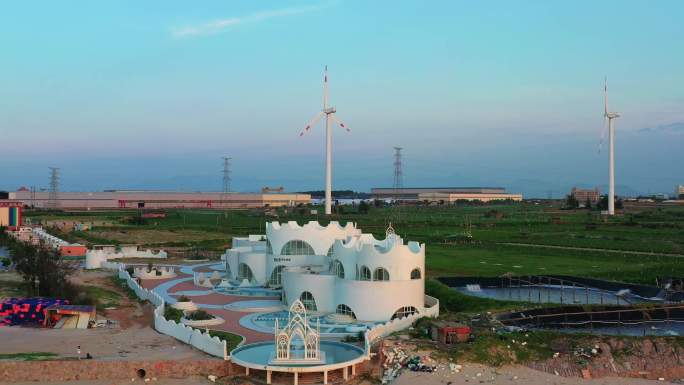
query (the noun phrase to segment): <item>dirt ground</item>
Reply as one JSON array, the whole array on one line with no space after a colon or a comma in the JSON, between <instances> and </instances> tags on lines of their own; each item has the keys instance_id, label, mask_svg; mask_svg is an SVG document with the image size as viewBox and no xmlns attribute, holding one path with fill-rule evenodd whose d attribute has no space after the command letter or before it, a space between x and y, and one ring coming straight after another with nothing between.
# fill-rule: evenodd
<instances>
[{"instance_id":1,"label":"dirt ground","mask_svg":"<svg viewBox=\"0 0 684 385\"><path fill-rule=\"evenodd\" d=\"M541 372L522 366L509 366L494 368L476 364L463 364L463 370L459 373L452 373L448 365L432 373L404 371L392 384L397 385L466 385L477 384L510 385L514 384L525 385L631 385L652 385L664 382L651 380L615 377L610 377L586 380L581 378L573 378L561 377Z\"/></svg>"},{"instance_id":2,"label":"dirt ground","mask_svg":"<svg viewBox=\"0 0 684 385\"><path fill-rule=\"evenodd\" d=\"M83 381L70 381L64 382L60 381L54 382L50 382L51 385L112 385L135 384L145 384L168 385L197 385L214 384L204 377L190 377L192 378L180 379L161 379L153 380L147 383L140 379L135 379L134 381L128 380L105 380ZM36 385L36 382L27 382L17 383L15 382L10 385ZM0 380L0 385L4 385L5 383Z\"/></svg>"},{"instance_id":3,"label":"dirt ground","mask_svg":"<svg viewBox=\"0 0 684 385\"><path fill-rule=\"evenodd\" d=\"M222 233L192 230L177 231L148 229L140 230L92 230L90 233L92 236L105 239L116 240L126 244L151 244L173 242L181 242L196 241L220 239L227 240L226 235Z\"/></svg>"},{"instance_id":4,"label":"dirt ground","mask_svg":"<svg viewBox=\"0 0 684 385\"><path fill-rule=\"evenodd\" d=\"M0 328L0 354L7 353L50 352L59 355L58 359L64 359L77 358L77 346L81 346L82 354L90 353L94 359L103 360L168 360L207 359L211 357L180 342L171 337L160 334L150 327L132 327L125 329L49 329L10 327Z\"/></svg>"}]
</instances>

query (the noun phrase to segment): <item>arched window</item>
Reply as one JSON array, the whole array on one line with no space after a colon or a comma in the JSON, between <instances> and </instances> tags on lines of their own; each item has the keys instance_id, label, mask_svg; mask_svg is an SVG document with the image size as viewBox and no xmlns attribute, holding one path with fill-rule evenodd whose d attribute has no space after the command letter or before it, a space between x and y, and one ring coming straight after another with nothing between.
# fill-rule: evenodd
<instances>
[{"instance_id":1,"label":"arched window","mask_svg":"<svg viewBox=\"0 0 684 385\"><path fill-rule=\"evenodd\" d=\"M270 240L267 239L266 242L267 250L267 254L271 254L272 256L273 252L272 245L271 246Z\"/></svg>"},{"instance_id":2,"label":"arched window","mask_svg":"<svg viewBox=\"0 0 684 385\"><path fill-rule=\"evenodd\" d=\"M331 258L333 257L334 253L334 242L330 247L327 252L327 256Z\"/></svg>"},{"instance_id":3,"label":"arched window","mask_svg":"<svg viewBox=\"0 0 684 385\"><path fill-rule=\"evenodd\" d=\"M400 319L418 312L416 308L412 306L404 306L397 310L393 315L391 319L399 318Z\"/></svg>"},{"instance_id":4,"label":"arched window","mask_svg":"<svg viewBox=\"0 0 684 385\"><path fill-rule=\"evenodd\" d=\"M336 309L336 313L338 314L350 316L351 318L356 319L356 315L355 314L351 309L351 308L346 305L342 304L339 304Z\"/></svg>"},{"instance_id":5,"label":"arched window","mask_svg":"<svg viewBox=\"0 0 684 385\"><path fill-rule=\"evenodd\" d=\"M366 266L361 266L359 273L359 280L366 281L370 281L371 279L371 273L370 269Z\"/></svg>"},{"instance_id":6,"label":"arched window","mask_svg":"<svg viewBox=\"0 0 684 385\"><path fill-rule=\"evenodd\" d=\"M413 269L411 272L410 278L413 280L416 279L421 279L421 272L419 268L415 268L417 269Z\"/></svg>"},{"instance_id":7,"label":"arched window","mask_svg":"<svg viewBox=\"0 0 684 385\"><path fill-rule=\"evenodd\" d=\"M340 278L344 279L345 275L344 268L342 264L339 260L333 260L331 264L331 272Z\"/></svg>"},{"instance_id":8,"label":"arched window","mask_svg":"<svg viewBox=\"0 0 684 385\"><path fill-rule=\"evenodd\" d=\"M281 250L281 255L316 255L313 249L307 242L300 240L291 240L284 245Z\"/></svg>"},{"instance_id":9,"label":"arched window","mask_svg":"<svg viewBox=\"0 0 684 385\"><path fill-rule=\"evenodd\" d=\"M285 267L286 266L281 265L277 265L273 270L271 276L269 280L269 285L274 286L281 286L282 284L282 272Z\"/></svg>"},{"instance_id":10,"label":"arched window","mask_svg":"<svg viewBox=\"0 0 684 385\"><path fill-rule=\"evenodd\" d=\"M248 265L244 263L240 263L238 266L238 274L237 279L240 281L246 279L251 282L254 278L253 274L250 267Z\"/></svg>"},{"instance_id":11,"label":"arched window","mask_svg":"<svg viewBox=\"0 0 684 385\"><path fill-rule=\"evenodd\" d=\"M389 274L387 270L383 268L376 268L373 274L373 280L376 281L389 281Z\"/></svg>"},{"instance_id":12,"label":"arched window","mask_svg":"<svg viewBox=\"0 0 684 385\"><path fill-rule=\"evenodd\" d=\"M311 311L317 311L317 308L315 300L313 296L310 292L306 291L304 291L300 296L300 300L304 305L305 309Z\"/></svg>"}]
</instances>

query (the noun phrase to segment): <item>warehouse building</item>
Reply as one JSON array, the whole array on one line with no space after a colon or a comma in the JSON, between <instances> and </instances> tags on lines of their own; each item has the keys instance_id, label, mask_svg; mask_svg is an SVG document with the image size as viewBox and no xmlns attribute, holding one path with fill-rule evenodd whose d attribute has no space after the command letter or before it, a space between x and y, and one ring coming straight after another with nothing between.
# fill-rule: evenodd
<instances>
[{"instance_id":1,"label":"warehouse building","mask_svg":"<svg viewBox=\"0 0 684 385\"><path fill-rule=\"evenodd\" d=\"M433 188L372 188L371 193L374 199L390 201L445 203L453 203L460 200L477 201L487 202L498 200L505 200L520 201L523 199L522 194L517 194L507 193L505 188L499 187L435 187Z\"/></svg>"},{"instance_id":2,"label":"warehouse building","mask_svg":"<svg viewBox=\"0 0 684 385\"><path fill-rule=\"evenodd\" d=\"M286 193L232 193L210 192L183 192L112 190L100 192L59 192L53 205L50 204L50 193L31 191L24 188L8 194L9 199L21 201L28 206L40 208L53 207L64 209L138 209L192 208L229 209L269 207L294 206L301 204L309 204L311 200L310 194Z\"/></svg>"}]
</instances>

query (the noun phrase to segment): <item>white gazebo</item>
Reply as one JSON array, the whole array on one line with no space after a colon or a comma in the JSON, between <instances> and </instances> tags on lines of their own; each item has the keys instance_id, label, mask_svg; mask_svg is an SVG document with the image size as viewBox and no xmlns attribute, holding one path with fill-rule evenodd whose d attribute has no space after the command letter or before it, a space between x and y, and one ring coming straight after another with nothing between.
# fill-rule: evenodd
<instances>
[{"instance_id":1,"label":"white gazebo","mask_svg":"<svg viewBox=\"0 0 684 385\"><path fill-rule=\"evenodd\" d=\"M316 364L325 362L325 353L320 350L320 335L319 326L315 329L309 325L304 304L300 300L296 300L289 309L287 325L280 330L277 317L276 319L275 330L275 350L269 362L271 364Z\"/></svg>"}]
</instances>

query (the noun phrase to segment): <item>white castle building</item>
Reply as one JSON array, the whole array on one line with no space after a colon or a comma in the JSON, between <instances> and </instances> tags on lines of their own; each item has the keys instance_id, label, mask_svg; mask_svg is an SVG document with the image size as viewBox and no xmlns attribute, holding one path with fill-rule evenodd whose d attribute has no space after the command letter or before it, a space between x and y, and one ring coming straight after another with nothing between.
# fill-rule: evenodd
<instances>
[{"instance_id":1,"label":"white castle building","mask_svg":"<svg viewBox=\"0 0 684 385\"><path fill-rule=\"evenodd\" d=\"M266 234L233 239L233 247L222 256L226 266L227 277L236 284L243 286L261 286L282 287L284 302L289 306L299 299L310 313L331 314L340 321L351 319L380 322L423 311L425 307L424 285L425 245L414 242L405 243L389 226L385 240L376 240L372 234L364 234L351 222L342 227L335 221L324 227L313 221L301 226L293 221L281 224L277 222L266 223Z\"/></svg>"}]
</instances>

